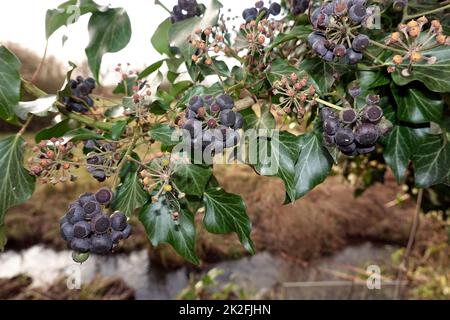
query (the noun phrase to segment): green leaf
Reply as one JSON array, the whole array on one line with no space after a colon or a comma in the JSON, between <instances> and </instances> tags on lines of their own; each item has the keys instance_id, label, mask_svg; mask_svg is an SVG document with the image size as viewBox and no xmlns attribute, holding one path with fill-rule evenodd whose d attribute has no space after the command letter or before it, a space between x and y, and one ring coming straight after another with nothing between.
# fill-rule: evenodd
<instances>
[{"instance_id":1,"label":"green leaf","mask_svg":"<svg viewBox=\"0 0 450 320\"><path fill-rule=\"evenodd\" d=\"M57 97L56 95L51 95L49 96L43 97L32 101L20 102L15 106L14 111L19 118L25 121L30 113L31 114L41 117L49 116L47 115L51 112L57 112L57 108L53 105L56 101Z\"/></svg>"},{"instance_id":2,"label":"green leaf","mask_svg":"<svg viewBox=\"0 0 450 320\"><path fill-rule=\"evenodd\" d=\"M90 37L90 41L86 51L89 66L95 78L99 83L99 74L102 58L105 53L113 53L122 50L129 42L132 34L130 21L127 12L122 8L113 8L103 12L95 12L91 17L89 21L88 29Z\"/></svg>"},{"instance_id":3,"label":"green leaf","mask_svg":"<svg viewBox=\"0 0 450 320\"><path fill-rule=\"evenodd\" d=\"M171 25L168 32L169 34L169 41L170 45L175 47L180 48L188 46L187 40L189 36L194 35L196 29L199 28L204 29L207 27L215 26L217 24L219 12L222 5L219 1L215 0L210 0L205 3L206 10L202 17L195 17L191 18L172 24ZM190 58L190 56L186 58Z\"/></svg>"},{"instance_id":4,"label":"green leaf","mask_svg":"<svg viewBox=\"0 0 450 320\"><path fill-rule=\"evenodd\" d=\"M216 83L209 87L201 86L195 86L190 89L190 90L186 91L186 93L183 97L183 98L179 100L178 105L186 105L190 99L194 96L202 96L209 95L216 96L222 93L223 93L223 89L220 83L216 82L218 83Z\"/></svg>"},{"instance_id":5,"label":"green leaf","mask_svg":"<svg viewBox=\"0 0 450 320\"><path fill-rule=\"evenodd\" d=\"M72 68L66 73L65 84L61 90L57 93L58 98L60 99L64 97L69 97L72 95L72 91L70 87L70 82L72 75L73 71L77 68L77 65L69 61L69 66Z\"/></svg>"},{"instance_id":6,"label":"green leaf","mask_svg":"<svg viewBox=\"0 0 450 320\"><path fill-rule=\"evenodd\" d=\"M2 177L0 181L0 229L4 229L4 220L6 212L9 208L20 204L26 201L30 198L34 191L35 186L34 179L23 166L24 156L24 149L25 141L18 135L1 140L0 141L0 176ZM5 237L4 232L0 232L0 250L2 250L6 240Z\"/></svg>"},{"instance_id":7,"label":"green leaf","mask_svg":"<svg viewBox=\"0 0 450 320\"><path fill-rule=\"evenodd\" d=\"M187 210L182 210L179 214L179 218L177 222L172 218L172 209L168 206L164 197L160 197L158 201L154 204L150 203L143 207L140 213L139 218L145 228L147 235L153 246L157 246L162 243L168 243L174 248L176 252L192 263L198 265L199 261L195 251L195 233L194 214L193 214Z\"/></svg>"},{"instance_id":8,"label":"green leaf","mask_svg":"<svg viewBox=\"0 0 450 320\"><path fill-rule=\"evenodd\" d=\"M310 79L314 81L316 89L320 92L323 93L329 92L331 88L335 81L335 79L333 75L335 70L332 64L328 63L323 60L319 58L312 58L303 60L298 69L303 70L308 74Z\"/></svg>"},{"instance_id":9,"label":"green leaf","mask_svg":"<svg viewBox=\"0 0 450 320\"><path fill-rule=\"evenodd\" d=\"M263 105L260 109L260 116L258 116L250 107L240 112L244 119L244 130L251 129L271 129L275 128L276 124L275 118L270 111L270 107L267 105Z\"/></svg>"},{"instance_id":10,"label":"green leaf","mask_svg":"<svg viewBox=\"0 0 450 320\"><path fill-rule=\"evenodd\" d=\"M68 132L63 136L67 137L70 140L74 142L77 141L81 141L93 139L101 139L105 138L101 135L95 132L85 128L78 128Z\"/></svg>"},{"instance_id":11,"label":"green leaf","mask_svg":"<svg viewBox=\"0 0 450 320\"><path fill-rule=\"evenodd\" d=\"M299 157L295 167L296 172L295 179L295 188L296 198L300 198L319 184L324 181L329 174L333 163L333 160L328 151L323 146L321 137L315 133L308 133L300 136L300 145L301 149Z\"/></svg>"},{"instance_id":12,"label":"green leaf","mask_svg":"<svg viewBox=\"0 0 450 320\"><path fill-rule=\"evenodd\" d=\"M100 8L94 1L90 0L71 0L61 4L55 9L47 10L45 22L46 34L47 41L53 33L63 26L67 26L74 23L78 21L79 17L85 14L93 12L97 12Z\"/></svg>"},{"instance_id":13,"label":"green leaf","mask_svg":"<svg viewBox=\"0 0 450 320\"><path fill-rule=\"evenodd\" d=\"M434 92L450 92L450 46L438 46L433 49L421 52L421 54L429 57L432 56L438 58L434 64L429 64L425 61L417 63L414 63L411 71L411 75L407 77L401 76L401 70L409 67L406 63L396 67L396 71L392 73L392 77L395 83L401 86L405 85L415 80L421 81L428 89Z\"/></svg>"},{"instance_id":14,"label":"green leaf","mask_svg":"<svg viewBox=\"0 0 450 320\"><path fill-rule=\"evenodd\" d=\"M311 26L299 25L297 25L291 29L286 33L282 33L276 36L272 44L271 43L271 47L276 47L285 42L296 39L302 39L306 40L307 39L309 34L313 31Z\"/></svg>"},{"instance_id":15,"label":"green leaf","mask_svg":"<svg viewBox=\"0 0 450 320\"><path fill-rule=\"evenodd\" d=\"M169 43L169 30L172 24L170 18L167 18L159 25L151 39L151 42L155 50L159 52L161 54L166 54L169 56L173 55L172 54Z\"/></svg>"},{"instance_id":16,"label":"green leaf","mask_svg":"<svg viewBox=\"0 0 450 320\"><path fill-rule=\"evenodd\" d=\"M380 71L361 71L359 72L358 83L359 81L361 87L368 90L386 85L390 83L390 79L386 76L386 74Z\"/></svg>"},{"instance_id":17,"label":"green leaf","mask_svg":"<svg viewBox=\"0 0 450 320\"><path fill-rule=\"evenodd\" d=\"M295 167L300 151L299 137L285 131L280 131L278 134L269 139L263 137L258 139L258 162L255 167L258 173L265 176L276 176L282 179L285 185L286 193L290 202L295 201ZM274 172L274 168L278 169Z\"/></svg>"},{"instance_id":18,"label":"green leaf","mask_svg":"<svg viewBox=\"0 0 450 320\"><path fill-rule=\"evenodd\" d=\"M47 140L53 137L57 137L55 138L61 137L65 134L72 129L72 125L70 123L71 120L68 118L63 120L51 127L43 129L36 134L35 139L36 143L38 143L43 140Z\"/></svg>"},{"instance_id":19,"label":"green leaf","mask_svg":"<svg viewBox=\"0 0 450 320\"><path fill-rule=\"evenodd\" d=\"M114 123L114 124L111 131L111 139L114 140L119 140L121 136L124 132L126 128L127 122L126 120L122 120Z\"/></svg>"},{"instance_id":20,"label":"green leaf","mask_svg":"<svg viewBox=\"0 0 450 320\"><path fill-rule=\"evenodd\" d=\"M389 135L383 139L383 144L385 145L385 149L383 155L386 162L392 170L398 182L401 182L404 178L409 162L417 147L420 139L423 134L424 129L417 129L398 124L397 124Z\"/></svg>"},{"instance_id":21,"label":"green leaf","mask_svg":"<svg viewBox=\"0 0 450 320\"><path fill-rule=\"evenodd\" d=\"M129 217L131 217L135 209L140 208L145 205L149 198L149 194L144 190L139 180L137 170L127 174L119 187L117 192L112 203L112 209L120 211L124 213Z\"/></svg>"},{"instance_id":22,"label":"green leaf","mask_svg":"<svg viewBox=\"0 0 450 320\"><path fill-rule=\"evenodd\" d=\"M236 232L241 242L247 251L253 254L255 252L253 243L250 237L251 229L251 223L246 211L245 205L241 197L237 195L225 192L223 189L211 188L205 191L203 199L205 206L205 214L203 223L208 232L219 234L225 234L233 232Z\"/></svg>"},{"instance_id":23,"label":"green leaf","mask_svg":"<svg viewBox=\"0 0 450 320\"><path fill-rule=\"evenodd\" d=\"M162 143L163 144L168 146L172 146L178 144L180 139L176 140L172 140L172 136L176 130L177 129L173 128L166 124L158 124L153 127L149 130L149 134L151 138Z\"/></svg>"},{"instance_id":24,"label":"green leaf","mask_svg":"<svg viewBox=\"0 0 450 320\"><path fill-rule=\"evenodd\" d=\"M266 75L271 84L278 80L283 76L287 76L292 74L293 73L297 74L300 77L306 74L305 73L305 72L300 70L295 67L291 65L284 59L277 59L275 60L274 60L270 69L271 70L266 72Z\"/></svg>"},{"instance_id":25,"label":"green leaf","mask_svg":"<svg viewBox=\"0 0 450 320\"><path fill-rule=\"evenodd\" d=\"M398 119L404 121L412 123L426 123L432 121L437 123L441 123L444 103L440 95L429 91L425 88L419 89L415 87L399 87L392 84L391 90L398 106L397 111L397 115Z\"/></svg>"},{"instance_id":26,"label":"green leaf","mask_svg":"<svg viewBox=\"0 0 450 320\"><path fill-rule=\"evenodd\" d=\"M442 136L428 135L418 145L412 160L414 165L415 181L417 187L422 188L426 188L436 184L443 183L449 181L450 175L450 143L444 140Z\"/></svg>"},{"instance_id":27,"label":"green leaf","mask_svg":"<svg viewBox=\"0 0 450 320\"><path fill-rule=\"evenodd\" d=\"M150 75L156 71L161 67L165 60L166 59L164 59L154 63L139 73L137 80L140 80L145 78Z\"/></svg>"},{"instance_id":28,"label":"green leaf","mask_svg":"<svg viewBox=\"0 0 450 320\"><path fill-rule=\"evenodd\" d=\"M0 46L0 118L11 123L17 122L16 116L12 107L16 106L19 101L20 97L21 78L19 72L21 67L21 63L15 55L4 46Z\"/></svg>"},{"instance_id":29,"label":"green leaf","mask_svg":"<svg viewBox=\"0 0 450 320\"><path fill-rule=\"evenodd\" d=\"M188 164L178 163L176 167L174 174L174 181L176 185L180 190L188 195L195 195L200 196L204 194L205 187L209 180L211 176L212 172L211 168L205 168L201 166L192 164Z\"/></svg>"}]
</instances>

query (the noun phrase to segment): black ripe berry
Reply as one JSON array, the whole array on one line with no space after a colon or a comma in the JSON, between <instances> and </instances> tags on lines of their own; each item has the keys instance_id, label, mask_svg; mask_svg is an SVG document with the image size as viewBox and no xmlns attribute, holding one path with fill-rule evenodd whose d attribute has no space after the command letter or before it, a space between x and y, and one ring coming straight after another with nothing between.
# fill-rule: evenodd
<instances>
[{"instance_id":1,"label":"black ripe berry","mask_svg":"<svg viewBox=\"0 0 450 320\"><path fill-rule=\"evenodd\" d=\"M352 130L349 128L339 128L336 133L335 136L335 141L338 146L347 146L351 144L352 144L355 139L355 137Z\"/></svg>"},{"instance_id":2,"label":"black ripe berry","mask_svg":"<svg viewBox=\"0 0 450 320\"><path fill-rule=\"evenodd\" d=\"M368 105L364 108L363 113L363 118L367 121L374 123L378 122L383 116L383 110L377 105Z\"/></svg>"},{"instance_id":3,"label":"black ripe berry","mask_svg":"<svg viewBox=\"0 0 450 320\"><path fill-rule=\"evenodd\" d=\"M331 118L329 118L325 119L323 124L324 130L328 135L335 135L340 126L339 121L338 119L329 117Z\"/></svg>"},{"instance_id":4,"label":"black ripe berry","mask_svg":"<svg viewBox=\"0 0 450 320\"><path fill-rule=\"evenodd\" d=\"M128 239L130 236L132 232L132 228L130 224L128 224L126 228L122 231L123 239Z\"/></svg>"},{"instance_id":5,"label":"black ripe berry","mask_svg":"<svg viewBox=\"0 0 450 320\"><path fill-rule=\"evenodd\" d=\"M102 234L107 232L111 226L111 222L109 217L103 214L97 214L97 215L93 217L91 223L92 231L96 233L97 234Z\"/></svg>"},{"instance_id":6,"label":"black ripe berry","mask_svg":"<svg viewBox=\"0 0 450 320\"><path fill-rule=\"evenodd\" d=\"M94 200L90 201L88 201L83 207L85 213L86 219L92 219L93 217L101 212L101 210L100 206L98 202Z\"/></svg>"},{"instance_id":7,"label":"black ripe berry","mask_svg":"<svg viewBox=\"0 0 450 320\"><path fill-rule=\"evenodd\" d=\"M343 110L342 110L340 114L340 119L342 123L347 124L351 124L355 122L356 122L358 116L355 110L351 108L347 108Z\"/></svg>"},{"instance_id":8,"label":"black ripe berry","mask_svg":"<svg viewBox=\"0 0 450 320\"><path fill-rule=\"evenodd\" d=\"M368 94L366 98L366 103L370 105L375 105L379 104L380 100L380 96L375 94Z\"/></svg>"},{"instance_id":9,"label":"black ripe berry","mask_svg":"<svg viewBox=\"0 0 450 320\"><path fill-rule=\"evenodd\" d=\"M72 224L68 223L64 223L61 227L61 237L66 241L71 241L74 237L74 228Z\"/></svg>"},{"instance_id":10,"label":"black ripe berry","mask_svg":"<svg viewBox=\"0 0 450 320\"><path fill-rule=\"evenodd\" d=\"M331 108L327 107L324 107L320 109L320 116L322 121L324 121L326 119L335 117L335 113L334 112Z\"/></svg>"},{"instance_id":11,"label":"black ripe berry","mask_svg":"<svg viewBox=\"0 0 450 320\"><path fill-rule=\"evenodd\" d=\"M71 249L77 252L83 253L87 253L90 249L91 244L90 239L86 238L84 239L74 238L70 243L70 245Z\"/></svg>"},{"instance_id":12,"label":"black ripe berry","mask_svg":"<svg viewBox=\"0 0 450 320\"><path fill-rule=\"evenodd\" d=\"M112 198L112 193L110 189L108 188L102 188L95 194L95 198L100 204L105 205L109 204Z\"/></svg>"},{"instance_id":13,"label":"black ripe berry","mask_svg":"<svg viewBox=\"0 0 450 320\"><path fill-rule=\"evenodd\" d=\"M68 85L71 91L71 95L62 98L62 102L65 104L68 111L72 111L80 113L87 113L90 107L94 105L93 99L89 96L96 87L95 80L91 78L84 79L83 77L79 76L74 80L70 80Z\"/></svg>"},{"instance_id":14,"label":"black ripe berry","mask_svg":"<svg viewBox=\"0 0 450 320\"><path fill-rule=\"evenodd\" d=\"M236 118L235 113L231 110L227 109L227 110L222 111L220 115L220 120L221 124L222 124L229 127L234 126Z\"/></svg>"},{"instance_id":15,"label":"black ripe berry","mask_svg":"<svg viewBox=\"0 0 450 320\"><path fill-rule=\"evenodd\" d=\"M123 231L127 226L127 217L121 212L115 212L111 217L111 226L113 230L118 231Z\"/></svg>"},{"instance_id":16,"label":"black ripe berry","mask_svg":"<svg viewBox=\"0 0 450 320\"><path fill-rule=\"evenodd\" d=\"M100 235L96 235L92 236L91 240L91 244L90 248L91 252L96 253L94 254L104 255L110 252L113 244L111 235L109 234L104 234Z\"/></svg>"},{"instance_id":17,"label":"black ripe berry","mask_svg":"<svg viewBox=\"0 0 450 320\"><path fill-rule=\"evenodd\" d=\"M216 102L220 107L221 110L230 109L232 109L234 106L234 102L230 95L224 94L222 94L216 98Z\"/></svg>"},{"instance_id":18,"label":"black ripe berry","mask_svg":"<svg viewBox=\"0 0 450 320\"><path fill-rule=\"evenodd\" d=\"M362 123L361 125L356 128L355 135L355 139L358 143L359 145L364 146L371 146L375 144L379 136L379 133L376 126L374 124L370 123Z\"/></svg>"},{"instance_id":19,"label":"black ripe berry","mask_svg":"<svg viewBox=\"0 0 450 320\"><path fill-rule=\"evenodd\" d=\"M88 237L91 231L91 229L90 224L86 221L78 221L73 227L73 233L75 238L83 239L84 238Z\"/></svg>"}]
</instances>

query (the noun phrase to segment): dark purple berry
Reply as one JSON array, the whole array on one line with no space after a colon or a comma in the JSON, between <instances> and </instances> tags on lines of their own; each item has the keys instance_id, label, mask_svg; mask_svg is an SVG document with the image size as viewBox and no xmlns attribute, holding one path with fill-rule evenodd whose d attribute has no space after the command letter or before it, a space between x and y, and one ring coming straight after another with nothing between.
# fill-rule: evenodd
<instances>
[{"instance_id":1,"label":"dark purple berry","mask_svg":"<svg viewBox=\"0 0 450 320\"><path fill-rule=\"evenodd\" d=\"M127 219L126 215L121 212L116 212L111 216L110 220L111 220L111 228L117 231L122 231L126 228L127 224Z\"/></svg>"},{"instance_id":2,"label":"dark purple berry","mask_svg":"<svg viewBox=\"0 0 450 320\"><path fill-rule=\"evenodd\" d=\"M356 4L349 8L349 15L350 19L355 23L358 23L362 21L365 17L367 12L366 11L366 6Z\"/></svg>"},{"instance_id":3,"label":"dark purple berry","mask_svg":"<svg viewBox=\"0 0 450 320\"><path fill-rule=\"evenodd\" d=\"M98 234L102 234L108 231L111 225L111 222L109 217L103 214L97 214L92 218L91 225L92 231Z\"/></svg>"},{"instance_id":4,"label":"dark purple berry","mask_svg":"<svg viewBox=\"0 0 450 320\"><path fill-rule=\"evenodd\" d=\"M96 201L88 201L83 207L85 213L86 219L92 219L95 215L100 214L101 210L99 203Z\"/></svg>"},{"instance_id":5,"label":"dark purple berry","mask_svg":"<svg viewBox=\"0 0 450 320\"><path fill-rule=\"evenodd\" d=\"M202 123L199 121L195 119L190 119L186 121L187 122L183 125L183 129L188 131L192 139L193 138L194 138L201 134L202 130Z\"/></svg>"},{"instance_id":6,"label":"dark purple berry","mask_svg":"<svg viewBox=\"0 0 450 320\"><path fill-rule=\"evenodd\" d=\"M99 189L95 195L95 199L101 204L103 205L107 205L111 200L113 195L112 196L112 191L108 188L104 187L106 188L103 188Z\"/></svg>"},{"instance_id":7,"label":"dark purple berry","mask_svg":"<svg viewBox=\"0 0 450 320\"><path fill-rule=\"evenodd\" d=\"M346 108L340 112L340 120L345 124L350 124L354 123L357 119L358 116L355 110L351 108Z\"/></svg>"},{"instance_id":8,"label":"dark purple berry","mask_svg":"<svg viewBox=\"0 0 450 320\"><path fill-rule=\"evenodd\" d=\"M236 113L236 118L235 123L233 127L233 129L237 130L242 128L244 123L244 119L242 115L238 113Z\"/></svg>"},{"instance_id":9,"label":"dark purple berry","mask_svg":"<svg viewBox=\"0 0 450 320\"><path fill-rule=\"evenodd\" d=\"M383 110L377 105L367 105L363 110L363 119L370 122L375 123L379 121L383 116Z\"/></svg>"},{"instance_id":10,"label":"dark purple berry","mask_svg":"<svg viewBox=\"0 0 450 320\"><path fill-rule=\"evenodd\" d=\"M189 102L189 109L195 112L199 111L197 110L204 106L204 103L202 98L198 96L195 96L191 98Z\"/></svg>"},{"instance_id":11,"label":"dark purple berry","mask_svg":"<svg viewBox=\"0 0 450 320\"><path fill-rule=\"evenodd\" d=\"M85 219L85 214L83 208L80 206L74 206L67 212L66 216L68 221L72 224L74 224Z\"/></svg>"},{"instance_id":12,"label":"dark purple berry","mask_svg":"<svg viewBox=\"0 0 450 320\"><path fill-rule=\"evenodd\" d=\"M370 44L369 37L363 34L359 34L354 38L352 42L352 49L358 52L363 52L369 45Z\"/></svg>"},{"instance_id":13,"label":"dark purple berry","mask_svg":"<svg viewBox=\"0 0 450 320\"><path fill-rule=\"evenodd\" d=\"M280 4L276 3L272 3L269 8L270 15L271 14L275 16L276 16L281 13L281 8Z\"/></svg>"},{"instance_id":14,"label":"dark purple berry","mask_svg":"<svg viewBox=\"0 0 450 320\"><path fill-rule=\"evenodd\" d=\"M354 50L349 48L346 53L346 55L345 57L348 64L353 65L357 63L363 58L363 54L359 52L354 51Z\"/></svg>"},{"instance_id":15,"label":"dark purple berry","mask_svg":"<svg viewBox=\"0 0 450 320\"><path fill-rule=\"evenodd\" d=\"M91 231L91 227L89 223L85 221L78 221L73 227L73 233L75 238L81 238L79 239L85 238L89 235Z\"/></svg>"},{"instance_id":16,"label":"dark purple berry","mask_svg":"<svg viewBox=\"0 0 450 320\"><path fill-rule=\"evenodd\" d=\"M85 253L89 251L91 243L89 239L87 238L83 239L75 238L70 242L70 245L71 249L77 252Z\"/></svg>"},{"instance_id":17,"label":"dark purple berry","mask_svg":"<svg viewBox=\"0 0 450 320\"><path fill-rule=\"evenodd\" d=\"M371 146L375 144L379 136L379 133L377 128L374 124L368 123L364 123L362 124L356 128L355 135L355 139L358 143L359 145L364 146Z\"/></svg>"},{"instance_id":18,"label":"dark purple berry","mask_svg":"<svg viewBox=\"0 0 450 320\"><path fill-rule=\"evenodd\" d=\"M358 155L359 154L364 154L373 153L371 152L375 151L376 147L375 146L371 146L369 147L365 147L357 148Z\"/></svg>"},{"instance_id":19,"label":"dark purple berry","mask_svg":"<svg viewBox=\"0 0 450 320\"><path fill-rule=\"evenodd\" d=\"M328 118L324 120L323 125L324 130L327 134L332 135L336 134L336 133L340 127L340 124L338 119L334 118Z\"/></svg>"},{"instance_id":20,"label":"dark purple berry","mask_svg":"<svg viewBox=\"0 0 450 320\"><path fill-rule=\"evenodd\" d=\"M64 223L61 227L60 231L61 235L62 238L66 241L70 241L73 239L74 235L74 226L69 223Z\"/></svg>"},{"instance_id":21,"label":"dark purple berry","mask_svg":"<svg viewBox=\"0 0 450 320\"><path fill-rule=\"evenodd\" d=\"M321 108L320 109L320 116L322 121L329 118L333 118L335 117L335 113L334 112L331 108L327 107L323 107Z\"/></svg>"},{"instance_id":22,"label":"dark purple berry","mask_svg":"<svg viewBox=\"0 0 450 320\"><path fill-rule=\"evenodd\" d=\"M361 93L361 88L359 84L353 83L348 86L348 93L354 98L358 97Z\"/></svg>"},{"instance_id":23,"label":"dark purple berry","mask_svg":"<svg viewBox=\"0 0 450 320\"><path fill-rule=\"evenodd\" d=\"M340 44L339 44L335 46L333 50L334 55L338 56L336 57L341 57L345 56L346 52L346 47L344 45Z\"/></svg>"},{"instance_id":24,"label":"dark purple berry","mask_svg":"<svg viewBox=\"0 0 450 320\"><path fill-rule=\"evenodd\" d=\"M110 234L103 234L101 235L96 235L92 236L91 241L91 252L96 254L103 255L104 255L111 251L112 247L113 244L112 239Z\"/></svg>"},{"instance_id":25,"label":"dark purple berry","mask_svg":"<svg viewBox=\"0 0 450 320\"><path fill-rule=\"evenodd\" d=\"M380 96L375 94L368 94L366 97L366 103L370 105L378 105L380 101Z\"/></svg>"},{"instance_id":26,"label":"dark purple berry","mask_svg":"<svg viewBox=\"0 0 450 320\"><path fill-rule=\"evenodd\" d=\"M338 146L347 146L351 144L352 144L355 139L355 137L353 131L349 128L339 128L336 133L335 136L335 141Z\"/></svg>"},{"instance_id":27,"label":"dark purple berry","mask_svg":"<svg viewBox=\"0 0 450 320\"><path fill-rule=\"evenodd\" d=\"M220 113L220 120L221 124L222 124L229 127L233 126L236 120L236 115L232 110L228 109L224 110Z\"/></svg>"},{"instance_id":28,"label":"dark purple berry","mask_svg":"<svg viewBox=\"0 0 450 320\"><path fill-rule=\"evenodd\" d=\"M234 106L234 102L230 95L224 94L222 94L216 98L216 102L220 107L221 110L232 109Z\"/></svg>"},{"instance_id":29,"label":"dark purple berry","mask_svg":"<svg viewBox=\"0 0 450 320\"><path fill-rule=\"evenodd\" d=\"M122 231L123 237L123 239L128 239L130 236L132 232L132 227L129 223L126 228Z\"/></svg>"},{"instance_id":30,"label":"dark purple berry","mask_svg":"<svg viewBox=\"0 0 450 320\"><path fill-rule=\"evenodd\" d=\"M333 135L329 135L325 133L323 135L323 144L328 147L334 146L335 144L335 137Z\"/></svg>"}]
</instances>

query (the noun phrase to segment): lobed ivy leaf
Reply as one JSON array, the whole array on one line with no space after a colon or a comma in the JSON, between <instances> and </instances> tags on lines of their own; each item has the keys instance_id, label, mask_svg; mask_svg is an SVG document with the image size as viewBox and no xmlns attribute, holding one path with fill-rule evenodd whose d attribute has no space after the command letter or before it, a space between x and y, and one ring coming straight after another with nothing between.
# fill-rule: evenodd
<instances>
[{"instance_id":1,"label":"lobed ivy leaf","mask_svg":"<svg viewBox=\"0 0 450 320\"><path fill-rule=\"evenodd\" d=\"M392 78L396 84L402 86L408 84L413 81L417 80L421 82L430 90L434 92L450 92L450 46L442 45L435 48L420 53L426 56L433 56L437 59L434 64L430 64L426 61L413 64L410 76L406 77L401 74L401 70L409 67L405 63L396 67L396 71L392 73Z\"/></svg>"},{"instance_id":2,"label":"lobed ivy leaf","mask_svg":"<svg viewBox=\"0 0 450 320\"><path fill-rule=\"evenodd\" d=\"M17 57L3 45L0 48L0 118L11 123L18 123L13 107L17 105L20 99L21 76L19 72L21 67L21 63Z\"/></svg>"},{"instance_id":3,"label":"lobed ivy leaf","mask_svg":"<svg viewBox=\"0 0 450 320\"><path fill-rule=\"evenodd\" d=\"M438 184L448 182L450 178L450 143L440 135L428 135L423 139L421 140L420 147L416 149L412 159L414 168L415 180L416 187L425 188Z\"/></svg>"},{"instance_id":4,"label":"lobed ivy leaf","mask_svg":"<svg viewBox=\"0 0 450 320\"><path fill-rule=\"evenodd\" d=\"M25 142L20 135L16 135L0 140L0 176L2 177L0 181L0 249L2 251L6 242L4 220L6 212L9 208L20 204L26 201L30 198L34 191L35 186L34 179L23 166L24 156L24 150Z\"/></svg>"},{"instance_id":5,"label":"lobed ivy leaf","mask_svg":"<svg viewBox=\"0 0 450 320\"><path fill-rule=\"evenodd\" d=\"M403 181L409 163L422 137L426 133L427 129L420 129L407 126L403 124L396 124L388 136L382 140L385 147L383 155L386 162L392 170L397 181L399 182Z\"/></svg>"},{"instance_id":6,"label":"lobed ivy leaf","mask_svg":"<svg viewBox=\"0 0 450 320\"><path fill-rule=\"evenodd\" d=\"M297 162L295 168L296 173L295 178L295 198L297 199L303 196L319 184L324 181L329 174L333 163L333 160L326 148L322 144L322 140L319 134L315 133L307 133L299 137L300 150L300 154Z\"/></svg>"},{"instance_id":7,"label":"lobed ivy leaf","mask_svg":"<svg viewBox=\"0 0 450 320\"><path fill-rule=\"evenodd\" d=\"M149 198L149 194L144 190L139 180L138 175L138 170L127 172L127 174L118 188L117 192L111 205L114 210L120 211L124 213L130 218L135 210L145 205Z\"/></svg>"},{"instance_id":8,"label":"lobed ivy leaf","mask_svg":"<svg viewBox=\"0 0 450 320\"><path fill-rule=\"evenodd\" d=\"M329 92L335 81L334 73L335 69L331 63L328 63L323 60L319 58L304 59L298 68L305 71L309 75L309 79L313 81L316 88L319 93L324 93Z\"/></svg>"},{"instance_id":9,"label":"lobed ivy leaf","mask_svg":"<svg viewBox=\"0 0 450 320\"><path fill-rule=\"evenodd\" d=\"M38 143L43 140L47 140L53 138L51 137L56 137L56 138L64 136L67 132L73 129L71 122L72 121L68 118L61 121L50 127L43 129L36 134L35 139L36 143Z\"/></svg>"},{"instance_id":10,"label":"lobed ivy leaf","mask_svg":"<svg viewBox=\"0 0 450 320\"><path fill-rule=\"evenodd\" d=\"M176 252L192 263L198 265L199 261L195 251L195 236L196 236L194 220L194 214L187 210L182 209L179 213L179 218L176 223L172 217L172 210L167 203L164 197L160 197L158 202L145 205L140 212L139 218L145 229L149 240L150 240L153 246L157 246L162 243L167 243L171 245Z\"/></svg>"},{"instance_id":11,"label":"lobed ivy leaf","mask_svg":"<svg viewBox=\"0 0 450 320\"><path fill-rule=\"evenodd\" d=\"M258 139L258 162L255 166L256 171L261 175L266 176L277 176L284 181L287 197L286 202L294 202L296 197L295 188L295 176L296 172L295 167L300 151L299 137L285 131L281 131L271 138L266 138L262 137Z\"/></svg>"},{"instance_id":12,"label":"lobed ivy leaf","mask_svg":"<svg viewBox=\"0 0 450 320\"><path fill-rule=\"evenodd\" d=\"M274 129L276 125L276 122L274 117L270 111L270 107L268 105L264 105L260 107L260 115L258 116L252 108L248 108L240 112L244 119L244 130L252 129L256 129L256 130L260 129L264 130L269 129Z\"/></svg>"},{"instance_id":13,"label":"lobed ivy leaf","mask_svg":"<svg viewBox=\"0 0 450 320\"><path fill-rule=\"evenodd\" d=\"M149 130L149 134L151 138L162 143L163 144L168 146L172 146L178 144L179 140L179 139L175 140L174 141L172 137L176 130L176 129L166 124L158 124L153 127Z\"/></svg>"},{"instance_id":14,"label":"lobed ivy leaf","mask_svg":"<svg viewBox=\"0 0 450 320\"><path fill-rule=\"evenodd\" d=\"M172 25L171 19L167 18L158 26L156 30L151 39L151 42L155 50L159 52L161 54L167 54L168 56L172 56L172 54L169 43L169 30Z\"/></svg>"},{"instance_id":15,"label":"lobed ivy leaf","mask_svg":"<svg viewBox=\"0 0 450 320\"><path fill-rule=\"evenodd\" d=\"M255 251L253 243L250 237L251 229L251 223L246 211L245 204L240 196L226 192L222 189L218 188L210 188L205 191L203 199L205 207L205 215L203 221L204 226L209 232L217 234L225 234L233 232L236 232L242 244L252 255Z\"/></svg>"},{"instance_id":16,"label":"lobed ivy leaf","mask_svg":"<svg viewBox=\"0 0 450 320\"><path fill-rule=\"evenodd\" d=\"M111 8L104 12L95 12L91 17L89 21L88 28L90 39L88 46L85 51L88 59L88 64L95 78L99 83L99 75L102 58L105 53L112 53L120 51L130 42L132 32L130 20L126 11L122 8Z\"/></svg>"},{"instance_id":17,"label":"lobed ivy leaf","mask_svg":"<svg viewBox=\"0 0 450 320\"><path fill-rule=\"evenodd\" d=\"M174 181L176 185L180 190L188 195L202 196L206 186L212 174L212 169L203 167L198 165L191 164L187 164L179 163L176 167L174 174Z\"/></svg>"},{"instance_id":18,"label":"lobed ivy leaf","mask_svg":"<svg viewBox=\"0 0 450 320\"><path fill-rule=\"evenodd\" d=\"M46 35L47 41L53 33L57 31L60 27L69 25L77 22L80 17L88 13L93 13L103 9L92 0L70 0L65 2L60 5L55 9L47 10L45 22Z\"/></svg>"},{"instance_id":19,"label":"lobed ivy leaf","mask_svg":"<svg viewBox=\"0 0 450 320\"><path fill-rule=\"evenodd\" d=\"M441 123L442 117L444 103L440 95L430 91L425 88L421 88L416 86L400 87L393 84L391 86L391 90L398 107L397 110L397 115L398 119L404 121L412 123L425 123L431 122Z\"/></svg>"}]
</instances>

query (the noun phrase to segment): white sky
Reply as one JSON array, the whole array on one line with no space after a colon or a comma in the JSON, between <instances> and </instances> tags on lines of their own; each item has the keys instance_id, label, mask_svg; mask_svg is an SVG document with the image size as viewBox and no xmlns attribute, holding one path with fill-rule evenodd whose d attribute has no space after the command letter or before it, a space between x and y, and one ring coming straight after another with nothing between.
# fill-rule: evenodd
<instances>
[{"instance_id":1,"label":"white sky","mask_svg":"<svg viewBox=\"0 0 450 320\"><path fill-rule=\"evenodd\" d=\"M132 38L127 47L118 53L106 54L103 59L101 73L109 73L114 69L117 63L131 63L133 68L140 70L160 59L160 55L153 49L150 40L156 28L169 14L159 6L155 5L153 0L95 0L99 5L109 5L113 7L124 7L129 14L132 25ZM12 41L20 44L41 54L45 51L45 16L47 9L54 9L65 0L13 0L3 4L0 10L0 42ZM76 23L67 28L63 27L53 34L50 39L48 53L56 57L63 62L72 61L79 64L85 60L85 54L84 50L88 43L89 39L87 28L90 15L85 15ZM221 0L226 7L232 7L233 11L230 15L240 15L243 9L252 5L255 0ZM176 4L177 0L160 0L170 9ZM69 38L63 47L62 38L66 33Z\"/></svg>"}]
</instances>

